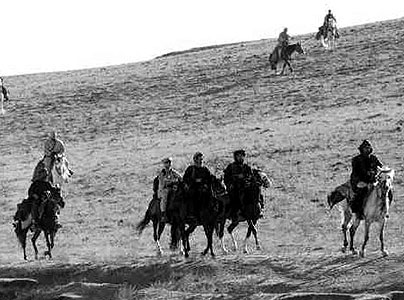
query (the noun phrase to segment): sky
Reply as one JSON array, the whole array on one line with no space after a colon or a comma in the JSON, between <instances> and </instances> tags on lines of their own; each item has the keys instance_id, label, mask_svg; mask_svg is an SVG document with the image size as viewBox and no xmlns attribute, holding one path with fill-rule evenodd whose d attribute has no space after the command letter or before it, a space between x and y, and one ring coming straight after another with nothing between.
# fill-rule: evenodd
<instances>
[{"instance_id":1,"label":"sky","mask_svg":"<svg viewBox=\"0 0 404 300\"><path fill-rule=\"evenodd\" d=\"M22 74L79 69L144 61L169 52L210 45L274 38L287 26L290 35L303 34L317 31L327 11L331 9L337 19L338 28L404 17L404 1L388 0L381 1L359 0L250 0L246 1L236 0L37 0L0 0L2 35L0 53L0 75L6 76Z\"/></svg>"}]
</instances>

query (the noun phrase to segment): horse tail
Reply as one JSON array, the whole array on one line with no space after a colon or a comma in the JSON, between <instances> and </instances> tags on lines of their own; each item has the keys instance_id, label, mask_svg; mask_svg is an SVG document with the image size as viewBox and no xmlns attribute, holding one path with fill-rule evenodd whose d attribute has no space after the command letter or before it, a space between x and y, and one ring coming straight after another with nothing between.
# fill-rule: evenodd
<instances>
[{"instance_id":1,"label":"horse tail","mask_svg":"<svg viewBox=\"0 0 404 300\"><path fill-rule=\"evenodd\" d=\"M149 211L150 210L147 210L144 217L136 226L136 230L137 230L139 235L141 235L141 234L145 228L149 223L151 221L151 217Z\"/></svg>"}]
</instances>

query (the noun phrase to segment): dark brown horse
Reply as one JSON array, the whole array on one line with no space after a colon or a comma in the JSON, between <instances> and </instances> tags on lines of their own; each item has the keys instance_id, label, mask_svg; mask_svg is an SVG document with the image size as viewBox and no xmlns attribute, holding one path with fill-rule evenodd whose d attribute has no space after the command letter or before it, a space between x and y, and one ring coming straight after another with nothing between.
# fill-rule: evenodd
<instances>
[{"instance_id":1,"label":"dark brown horse","mask_svg":"<svg viewBox=\"0 0 404 300\"><path fill-rule=\"evenodd\" d=\"M181 199L176 201L179 205L175 209L177 216L176 222L173 222L173 226L177 226L177 231L172 231L172 244L178 243L180 237L182 238L186 257L187 257L190 250L189 235L199 226L203 226L207 241L207 245L201 255L205 255L210 251L211 255L215 256L213 249L213 234L218 216L220 215L219 208L219 204L215 196L216 193L220 193L225 190L222 180L213 176L210 190L205 189L189 191L183 194ZM189 211L188 207L193 203L197 204L196 213L194 217L189 217L188 214ZM186 225L189 225L185 232L185 244L182 233ZM194 197L191 199L191 194Z\"/></svg>"},{"instance_id":2,"label":"dark brown horse","mask_svg":"<svg viewBox=\"0 0 404 300\"><path fill-rule=\"evenodd\" d=\"M54 240L56 233L60 226L57 221L57 214L60 208L63 208L65 204L59 187L56 187L51 190L43 192L40 196L42 200L41 209L43 211L40 215L38 224L34 230L34 233L31 239L35 253L35 259L38 259L38 250L36 245L36 241L42 231L44 232L45 237L48 250L44 252L47 257L52 258L51 250L54 248ZM30 213L32 204L32 200L28 199L23 201L23 203L18 206L18 209L14 217L14 221L15 232L20 243L23 249L24 260L27 260L26 249L26 240L28 232L32 227L32 218Z\"/></svg>"},{"instance_id":3,"label":"dark brown horse","mask_svg":"<svg viewBox=\"0 0 404 300\"><path fill-rule=\"evenodd\" d=\"M162 214L160 206L160 199L157 198L158 181L158 177L154 178L153 186L154 194L153 198L150 202L143 219L137 224L136 229L140 235L146 227L151 221L153 224L153 238L156 244L157 251L158 255L162 255L163 252L160 243L160 239L167 223L172 225L171 228L171 235L172 239L170 247L173 250L177 249L180 239L184 239L185 244L185 225L186 211L185 192L183 183L173 183L169 186L169 190L167 200L167 222L162 220ZM184 254L188 257L188 252Z\"/></svg>"},{"instance_id":4,"label":"dark brown horse","mask_svg":"<svg viewBox=\"0 0 404 300\"><path fill-rule=\"evenodd\" d=\"M291 65L292 53L296 52L300 54L304 54L305 53L300 42L297 42L299 43L289 45L285 47L282 51L281 57L278 57L277 52L277 47L270 56L269 59L271 65L271 69L274 70L277 75L280 74L276 71L278 70L278 66L281 66L282 68L280 75L283 75L286 67L287 65L292 73L293 69Z\"/></svg>"},{"instance_id":5,"label":"dark brown horse","mask_svg":"<svg viewBox=\"0 0 404 300\"><path fill-rule=\"evenodd\" d=\"M197 212L196 219L186 219L185 221L189 226L186 231L186 250L190 251L189 237L195 229L199 226L203 226L206 238L207 238L207 245L201 255L206 255L210 251L211 256L214 257L215 255L213 249L213 234L219 218L223 214L223 210L221 211L222 206L220 206L216 195L222 195L225 191L225 187L221 179L212 176L212 183L211 190L207 193L202 192L197 193L193 193L198 199L187 199L187 201L198 201L198 205L199 209Z\"/></svg>"},{"instance_id":6,"label":"dark brown horse","mask_svg":"<svg viewBox=\"0 0 404 300\"><path fill-rule=\"evenodd\" d=\"M257 222L261 216L261 210L263 203L262 187L267 188L271 186L271 182L266 174L257 169L253 169L253 175L246 187L242 201L244 203L239 215L238 219L231 219L231 203L228 194L223 194L218 197L223 208L223 212L218 219L217 226L217 233L221 242L221 246L224 253L228 252L225 246L223 238L224 238L224 231L225 223L227 219L231 220L232 222L227 229L232 238L234 249L237 250L237 243L233 233L233 231L239 223L245 221L249 225L244 243L244 252L247 253L247 242L252 233L254 236L256 244L256 248L259 250L261 246L258 239L256 225Z\"/></svg>"},{"instance_id":7,"label":"dark brown horse","mask_svg":"<svg viewBox=\"0 0 404 300\"><path fill-rule=\"evenodd\" d=\"M151 220L153 223L153 236L157 246L158 255L162 253L161 247L159 241L166 224L167 223L171 224L171 248L175 250L181 241L185 257L189 256L190 247L189 240L189 235L195 230L197 226L203 226L207 240L207 246L202 254L205 255L209 250L214 257L213 246L213 234L215 226L217 222L218 210L217 211L218 204L217 200L209 192L207 197L198 197L198 199L189 199L189 194L185 189L184 182L179 182L171 185L168 195L167 208L167 222L162 222L162 216L160 208L160 200L156 197L151 201L143 219L137 226L137 229L140 234ZM197 215L197 220L188 216L189 201L199 201L199 205L200 209ZM212 178L212 187L213 191L217 191L226 190L220 179Z\"/></svg>"}]
</instances>

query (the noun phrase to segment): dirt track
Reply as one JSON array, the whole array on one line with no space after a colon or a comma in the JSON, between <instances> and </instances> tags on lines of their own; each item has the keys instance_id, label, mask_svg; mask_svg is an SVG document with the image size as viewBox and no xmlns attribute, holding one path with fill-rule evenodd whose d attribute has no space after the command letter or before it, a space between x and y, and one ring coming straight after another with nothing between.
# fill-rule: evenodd
<instances>
[{"instance_id":1,"label":"dirt track","mask_svg":"<svg viewBox=\"0 0 404 300\"><path fill-rule=\"evenodd\" d=\"M401 202L403 161L403 57L404 19L342 29L338 49L332 53L322 50L311 34L301 37L307 56L294 56L295 74L281 77L271 74L267 60L275 41L266 40L216 47L169 55L146 62L98 69L11 77L6 79L13 100L5 104L6 114L0 117L0 205L1 277L28 277L38 280L39 284L34 290L28 290L16 299L46 299L54 299L65 293L85 295L85 299L135 299L139 298L210 299L270 299L278 297L285 299L349 299L381 294L400 300L403 281L402 259L403 247L401 214L404 208ZM198 254L205 244L202 231L196 231L192 241L194 253L188 261L168 253L161 258L155 258L150 228L139 239L134 232L134 226L141 219L151 194L151 184L162 157L173 156L176 169L184 171L195 151L204 151L210 169L219 175L231 158L231 152L238 148L246 148L249 164L262 166L275 182L274 188L266 192L265 218L259 223L259 234L265 250L225 255L217 249L218 259L201 259ZM364 259L341 253L338 210L329 211L325 205L326 193L349 177L351 157L356 154L356 148L363 138L373 140L377 155L396 170L395 187L396 198L386 230L386 242L391 255L387 258L381 258L374 230ZM41 156L44 135L55 126L68 147L68 157L76 174L67 189L67 206L60 217L63 227L57 238L53 261L24 262L11 226L16 204L25 197L34 166ZM240 226L237 239L243 239L246 226ZM357 244L363 239L359 230ZM164 235L163 246L169 240Z\"/></svg>"}]
</instances>

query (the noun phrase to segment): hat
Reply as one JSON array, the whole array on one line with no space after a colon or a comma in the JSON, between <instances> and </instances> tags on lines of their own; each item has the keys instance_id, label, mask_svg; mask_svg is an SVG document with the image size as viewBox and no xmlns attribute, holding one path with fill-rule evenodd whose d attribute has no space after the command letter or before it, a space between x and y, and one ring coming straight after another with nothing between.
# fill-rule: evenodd
<instances>
[{"instance_id":1,"label":"hat","mask_svg":"<svg viewBox=\"0 0 404 300\"><path fill-rule=\"evenodd\" d=\"M367 139L363 140L362 144L357 148L360 150L361 150L366 147L368 147L372 148L372 147L371 143L367 140L365 140Z\"/></svg>"},{"instance_id":2,"label":"hat","mask_svg":"<svg viewBox=\"0 0 404 300\"><path fill-rule=\"evenodd\" d=\"M234 151L233 154L235 156L240 155L245 156L246 155L245 150L241 149Z\"/></svg>"},{"instance_id":3,"label":"hat","mask_svg":"<svg viewBox=\"0 0 404 300\"><path fill-rule=\"evenodd\" d=\"M162 160L163 163L169 163L167 162L171 163L172 162L172 158L171 157L167 157L163 159Z\"/></svg>"},{"instance_id":4,"label":"hat","mask_svg":"<svg viewBox=\"0 0 404 300\"><path fill-rule=\"evenodd\" d=\"M196 152L193 156L193 160L196 161L199 157L203 157L203 153L199 152Z\"/></svg>"}]
</instances>

